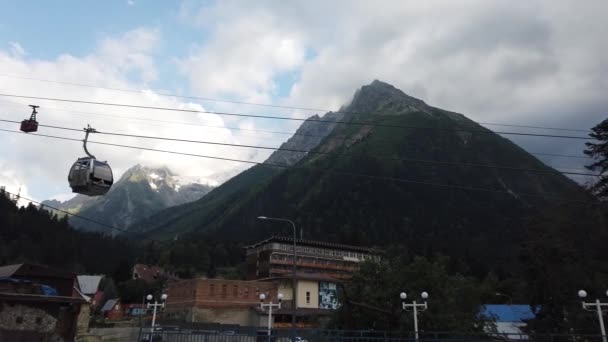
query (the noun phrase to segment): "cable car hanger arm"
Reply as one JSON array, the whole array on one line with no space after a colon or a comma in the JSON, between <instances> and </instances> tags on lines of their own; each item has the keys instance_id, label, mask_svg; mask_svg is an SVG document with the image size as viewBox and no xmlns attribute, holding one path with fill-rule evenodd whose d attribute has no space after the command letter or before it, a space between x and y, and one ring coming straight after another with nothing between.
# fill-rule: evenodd
<instances>
[{"instance_id":1,"label":"cable car hanger arm","mask_svg":"<svg viewBox=\"0 0 608 342\"><path fill-rule=\"evenodd\" d=\"M83 141L83 147L86 154L91 158L96 159L95 156L90 153L87 148L87 143L89 135L89 133L96 133L97 131L89 125L86 126L88 127L84 129L85 133L86 131L85 138Z\"/></svg>"}]
</instances>

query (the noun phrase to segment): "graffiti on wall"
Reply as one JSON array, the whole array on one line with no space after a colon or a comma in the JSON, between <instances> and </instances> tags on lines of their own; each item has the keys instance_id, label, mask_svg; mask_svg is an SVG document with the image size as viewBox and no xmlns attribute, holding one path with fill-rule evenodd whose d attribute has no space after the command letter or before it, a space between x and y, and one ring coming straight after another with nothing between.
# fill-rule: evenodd
<instances>
[{"instance_id":1,"label":"graffiti on wall","mask_svg":"<svg viewBox=\"0 0 608 342\"><path fill-rule=\"evenodd\" d=\"M334 310L339 308L338 296L337 285L336 283L328 282L319 282L319 309L329 309Z\"/></svg>"}]
</instances>

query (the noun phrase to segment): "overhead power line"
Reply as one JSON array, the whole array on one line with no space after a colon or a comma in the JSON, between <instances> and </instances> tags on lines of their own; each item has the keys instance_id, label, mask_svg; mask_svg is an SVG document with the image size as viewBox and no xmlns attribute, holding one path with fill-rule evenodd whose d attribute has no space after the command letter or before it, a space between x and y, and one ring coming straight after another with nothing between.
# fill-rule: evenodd
<instances>
[{"instance_id":1,"label":"overhead power line","mask_svg":"<svg viewBox=\"0 0 608 342\"><path fill-rule=\"evenodd\" d=\"M302 110L317 112L327 112L355 114L378 114L382 112L375 112L367 113L356 111L333 111L329 109L310 108L308 107L268 104L249 102L212 98L183 95L173 93L155 92L125 88L99 86L81 83L42 79L38 78L6 74L0 74L0 77L4 77L18 79L66 85L115 91L143 94L151 94L159 96L187 99L215 102L237 104L285 109ZM590 133L589 129L578 129L551 127L528 125L517 125L500 123L478 122L483 125L526 128L552 130L564 131L581 132Z\"/></svg>"},{"instance_id":2,"label":"overhead power line","mask_svg":"<svg viewBox=\"0 0 608 342\"><path fill-rule=\"evenodd\" d=\"M87 114L96 116L117 118L124 120L132 120L157 122L166 123L189 126L195 126L211 128L244 131L295 136L299 136L319 138L325 138L333 140L348 141L353 141L357 140L356 138L335 136L327 136L323 135L292 132L264 130L236 127L213 125L206 125L202 124L165 120L152 119L146 118L115 115L79 111L55 108L44 107L44 109L75 113ZM565 158L572 158L589 159L589 156L581 156L571 155L555 154L536 152L527 152L533 155L562 157ZM22 104L10 101L6 101L16 106L22 106ZM390 142L393 140L378 138L382 141ZM252 136L242 136L245 137L254 137Z\"/></svg>"},{"instance_id":3,"label":"overhead power line","mask_svg":"<svg viewBox=\"0 0 608 342\"><path fill-rule=\"evenodd\" d=\"M266 119L304 122L302 121L352 125L392 128L430 130L477 133L486 134L495 134L552 138L574 139L583 140L593 140L593 138L589 137L558 135L512 132L502 132L487 130L478 130L454 128L428 127L384 124L372 122L336 121L317 119L310 119L288 117L267 115L261 115L213 111L207 111L162 107L115 103L54 98L48 97L29 96L12 94L0 94L0 96L5 97L32 99L84 104L143 109L166 111L183 112L201 114L213 114L217 115Z\"/></svg>"},{"instance_id":4,"label":"overhead power line","mask_svg":"<svg viewBox=\"0 0 608 342\"><path fill-rule=\"evenodd\" d=\"M19 196L19 198L54 210L63 213L95 224L105 229L109 229L117 231L128 234L137 234L139 233L129 231L125 229L118 228L108 224L101 222L85 217L81 215L75 214L68 211L57 208L47 204L42 203L26 197L12 193L8 191L4 190L5 193L15 196ZM154 239L148 238L143 239L158 243L162 243L162 242Z\"/></svg>"},{"instance_id":5,"label":"overhead power line","mask_svg":"<svg viewBox=\"0 0 608 342\"><path fill-rule=\"evenodd\" d=\"M433 186L438 188L455 189L508 195L512 197L525 197L536 198L591 205L597 205L598 202L579 200L573 200L568 198L564 198L550 194L516 193L509 191L458 185L405 179L394 177L380 176L339 171L314 169L298 165L288 166L279 164L263 162L259 162L230 158L204 155L166 150L157 149L126 145L92 141L88 141L88 143L132 149L157 152L180 155L227 161L266 166L284 169L301 169L309 171L316 171L329 174L348 176L378 180L391 181L401 183L413 184L429 186ZM71 138L34 133L25 133L18 131L4 129L0 129L0 131L27 135L32 136L52 138L64 140L81 142L80 139Z\"/></svg>"},{"instance_id":6,"label":"overhead power line","mask_svg":"<svg viewBox=\"0 0 608 342\"><path fill-rule=\"evenodd\" d=\"M107 132L97 130L97 134L125 137L189 143L245 148L290 152L306 154L327 155L340 157L359 158L366 158L425 164L485 168L514 171L553 174L563 174L570 175L599 177L599 174L594 174L578 172L562 171L547 169L548 170L506 166L470 163L442 161L408 158L383 156L381 155L362 155L343 153L325 152L313 150L305 150L286 148L262 146L228 143L185 139L131 134ZM42 127L79 132L83 131L80 129L47 125L38 125ZM0 122L20 123L18 121L1 119Z\"/></svg>"}]
</instances>

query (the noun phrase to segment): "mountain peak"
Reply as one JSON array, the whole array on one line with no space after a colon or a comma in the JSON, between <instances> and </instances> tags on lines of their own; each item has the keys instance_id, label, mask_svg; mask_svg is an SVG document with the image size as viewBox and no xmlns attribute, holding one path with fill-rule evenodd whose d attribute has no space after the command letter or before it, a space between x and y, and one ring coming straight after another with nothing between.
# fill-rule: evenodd
<instances>
[{"instance_id":1,"label":"mountain peak","mask_svg":"<svg viewBox=\"0 0 608 342\"><path fill-rule=\"evenodd\" d=\"M374 80L373 82L367 85L363 86L355 92L353 99L348 107L348 111L371 112L380 108L389 103L398 103L413 110L428 111L428 106L424 101L408 95L390 84L379 80Z\"/></svg>"}]
</instances>

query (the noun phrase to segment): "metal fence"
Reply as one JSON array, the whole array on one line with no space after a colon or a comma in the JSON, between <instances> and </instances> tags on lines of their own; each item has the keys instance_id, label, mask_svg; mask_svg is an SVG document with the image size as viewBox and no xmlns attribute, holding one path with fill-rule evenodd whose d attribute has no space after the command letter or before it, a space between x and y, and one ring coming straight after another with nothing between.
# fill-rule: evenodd
<instances>
[{"instance_id":1,"label":"metal fence","mask_svg":"<svg viewBox=\"0 0 608 342\"><path fill-rule=\"evenodd\" d=\"M376 331L354 331L307 329L297 329L295 333L295 338L293 342L441 342L515 342L522 341L529 342L533 341L544 342L601 342L603 338L599 335L543 334L513 334L438 332L422 332L417 340L413 333L403 333ZM139 341L156 342L292 342L291 331L286 329L274 330L271 336L267 336L267 331L256 328L251 328L247 331L238 332L233 330L218 331L214 330L181 329L177 327L170 327L168 331L156 331L151 335L147 330Z\"/></svg>"}]
</instances>

